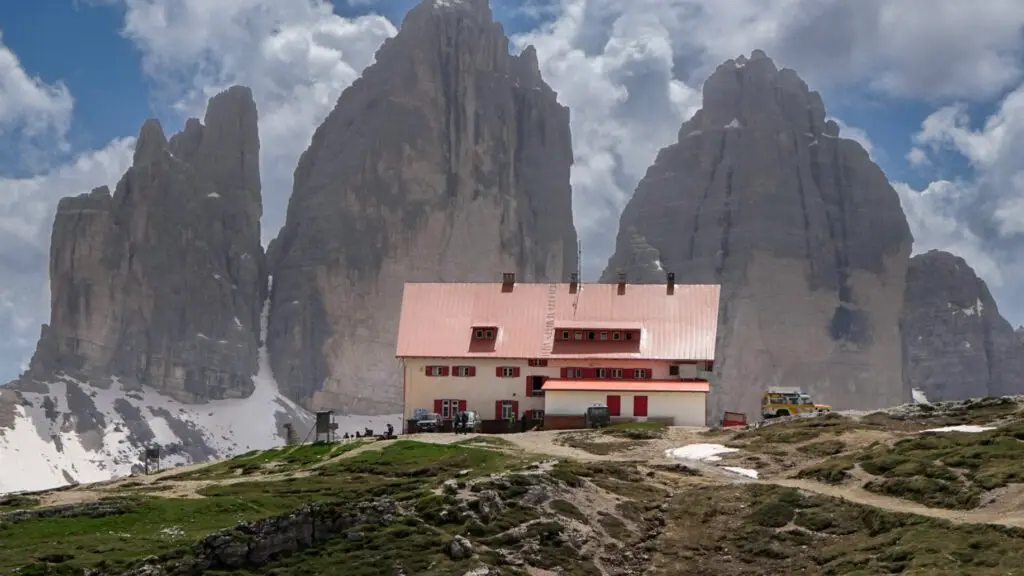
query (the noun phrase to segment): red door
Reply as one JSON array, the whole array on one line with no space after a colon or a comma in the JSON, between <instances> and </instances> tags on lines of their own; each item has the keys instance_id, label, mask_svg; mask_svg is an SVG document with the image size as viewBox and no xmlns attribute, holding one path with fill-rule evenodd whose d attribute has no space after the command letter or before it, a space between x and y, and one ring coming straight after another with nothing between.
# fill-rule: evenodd
<instances>
[{"instance_id":1,"label":"red door","mask_svg":"<svg viewBox=\"0 0 1024 576\"><path fill-rule=\"evenodd\" d=\"M616 417L620 416L621 410L621 397L618 395L607 395L607 405L609 409L609 413L611 417Z\"/></svg>"},{"instance_id":2,"label":"red door","mask_svg":"<svg viewBox=\"0 0 1024 576\"><path fill-rule=\"evenodd\" d=\"M633 413L634 417L646 417L648 414L648 396L634 396L633 401Z\"/></svg>"}]
</instances>

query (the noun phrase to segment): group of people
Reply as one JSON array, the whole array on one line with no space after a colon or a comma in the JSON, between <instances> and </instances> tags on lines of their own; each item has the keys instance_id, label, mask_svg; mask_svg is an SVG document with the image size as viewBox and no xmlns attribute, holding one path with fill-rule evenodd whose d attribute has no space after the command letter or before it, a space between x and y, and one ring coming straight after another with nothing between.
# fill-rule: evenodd
<instances>
[{"instance_id":1,"label":"group of people","mask_svg":"<svg viewBox=\"0 0 1024 576\"><path fill-rule=\"evenodd\" d=\"M373 430L366 426L362 435L360 433L358 430L351 437L347 431L343 437L344 439L355 438L368 438L373 436ZM386 429L386 434L383 438L389 439L394 437L394 428L392 424L388 422Z\"/></svg>"}]
</instances>

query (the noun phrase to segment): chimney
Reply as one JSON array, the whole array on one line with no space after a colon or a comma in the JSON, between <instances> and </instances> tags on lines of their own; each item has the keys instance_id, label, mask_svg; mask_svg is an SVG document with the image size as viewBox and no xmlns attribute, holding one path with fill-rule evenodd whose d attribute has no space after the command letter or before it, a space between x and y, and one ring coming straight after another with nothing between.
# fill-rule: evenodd
<instances>
[{"instance_id":1,"label":"chimney","mask_svg":"<svg viewBox=\"0 0 1024 576\"><path fill-rule=\"evenodd\" d=\"M503 273L502 283L506 285L510 285L515 283L515 273L509 272L505 272L507 273Z\"/></svg>"},{"instance_id":2,"label":"chimney","mask_svg":"<svg viewBox=\"0 0 1024 576\"><path fill-rule=\"evenodd\" d=\"M625 272L620 271L618 274L618 294L621 295L625 293L626 281L627 277Z\"/></svg>"},{"instance_id":3,"label":"chimney","mask_svg":"<svg viewBox=\"0 0 1024 576\"><path fill-rule=\"evenodd\" d=\"M666 276L667 292L669 295L674 294L675 282L675 276L674 272L668 272Z\"/></svg>"},{"instance_id":4,"label":"chimney","mask_svg":"<svg viewBox=\"0 0 1024 576\"><path fill-rule=\"evenodd\" d=\"M578 273L574 272L570 274L570 288L569 286L570 293L575 293L578 291L579 277Z\"/></svg>"}]
</instances>

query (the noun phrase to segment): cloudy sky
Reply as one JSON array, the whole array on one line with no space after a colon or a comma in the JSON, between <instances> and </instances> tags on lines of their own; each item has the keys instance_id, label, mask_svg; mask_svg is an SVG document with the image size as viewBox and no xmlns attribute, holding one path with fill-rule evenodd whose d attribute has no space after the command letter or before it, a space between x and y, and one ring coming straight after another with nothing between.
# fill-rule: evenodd
<instances>
[{"instance_id":1,"label":"cloudy sky","mask_svg":"<svg viewBox=\"0 0 1024 576\"><path fill-rule=\"evenodd\" d=\"M829 113L844 126L844 135L862 141L899 191L916 240L915 250L946 249L963 256L988 281L1005 315L1015 324L1024 323L1024 296L1012 289L1024 281L1024 107L1024 2L1017 0L579 0L492 0L493 10L517 46L536 45L545 77L571 111L576 158L573 176L577 225L583 240L586 275L595 277L611 251L619 212L658 149L674 140L678 125L700 105L700 85L716 64L759 47L823 93ZM127 166L137 130L147 117L159 117L168 133L179 130L188 116L201 116L206 97L235 82L252 86L260 109L266 240L281 227L296 159L343 89L370 63L379 44L397 31L411 0L10 0L0 3L0 383L15 376L29 356L48 313L47 256L52 212L58 198L116 182Z\"/></svg>"}]
</instances>

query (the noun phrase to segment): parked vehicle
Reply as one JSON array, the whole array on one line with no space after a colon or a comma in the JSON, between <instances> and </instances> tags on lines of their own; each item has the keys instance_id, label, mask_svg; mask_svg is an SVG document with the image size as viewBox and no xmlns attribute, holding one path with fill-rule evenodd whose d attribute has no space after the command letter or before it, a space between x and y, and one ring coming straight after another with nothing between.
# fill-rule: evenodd
<instances>
[{"instance_id":1,"label":"parked vehicle","mask_svg":"<svg viewBox=\"0 0 1024 576\"><path fill-rule=\"evenodd\" d=\"M769 389L762 397L762 407L761 414L764 419L801 414L820 414L830 412L832 408L830 405L816 404L809 394L804 393L801 388L787 388L778 387Z\"/></svg>"},{"instance_id":2,"label":"parked vehicle","mask_svg":"<svg viewBox=\"0 0 1024 576\"><path fill-rule=\"evenodd\" d=\"M477 411L473 410L468 410L457 415L458 416L465 414L467 418L464 431L467 433L473 432L478 434L482 428L482 422ZM456 422L460 421L457 417Z\"/></svg>"},{"instance_id":3,"label":"parked vehicle","mask_svg":"<svg viewBox=\"0 0 1024 576\"><path fill-rule=\"evenodd\" d=\"M436 413L428 413L420 416L416 423L417 432L437 432L441 430L442 426L442 418L440 414Z\"/></svg>"},{"instance_id":4,"label":"parked vehicle","mask_svg":"<svg viewBox=\"0 0 1024 576\"><path fill-rule=\"evenodd\" d=\"M585 426L588 428L597 428L609 426L611 422L609 409L606 405L600 404L596 404L587 408L585 415Z\"/></svg>"}]
</instances>

